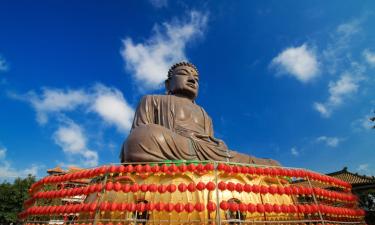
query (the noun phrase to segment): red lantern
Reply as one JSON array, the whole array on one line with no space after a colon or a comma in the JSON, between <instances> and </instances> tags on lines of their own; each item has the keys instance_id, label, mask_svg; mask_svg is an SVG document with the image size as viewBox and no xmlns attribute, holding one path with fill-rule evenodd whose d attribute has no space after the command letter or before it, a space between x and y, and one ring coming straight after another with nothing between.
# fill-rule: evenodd
<instances>
[{"instance_id":1,"label":"red lantern","mask_svg":"<svg viewBox=\"0 0 375 225\"><path fill-rule=\"evenodd\" d=\"M115 165L111 165L109 168L109 173L113 174L114 173L115 173L117 168L116 167Z\"/></svg>"},{"instance_id":2,"label":"red lantern","mask_svg":"<svg viewBox=\"0 0 375 225\"><path fill-rule=\"evenodd\" d=\"M152 165L151 171L154 173L156 173L160 171L160 169L159 165L154 165L153 167Z\"/></svg>"},{"instance_id":3,"label":"red lantern","mask_svg":"<svg viewBox=\"0 0 375 225\"><path fill-rule=\"evenodd\" d=\"M175 192L177 188L175 184L169 184L167 187L167 191L171 193Z\"/></svg>"},{"instance_id":4,"label":"red lantern","mask_svg":"<svg viewBox=\"0 0 375 225\"><path fill-rule=\"evenodd\" d=\"M252 186L249 184L245 184L244 187L244 191L248 193L252 191Z\"/></svg>"},{"instance_id":5,"label":"red lantern","mask_svg":"<svg viewBox=\"0 0 375 225\"><path fill-rule=\"evenodd\" d=\"M232 166L228 165L227 165L225 169L225 172L228 174L232 173Z\"/></svg>"},{"instance_id":6,"label":"red lantern","mask_svg":"<svg viewBox=\"0 0 375 225\"><path fill-rule=\"evenodd\" d=\"M165 193L167 190L167 186L162 184L160 186L159 184L158 191L160 193Z\"/></svg>"},{"instance_id":7,"label":"red lantern","mask_svg":"<svg viewBox=\"0 0 375 225\"><path fill-rule=\"evenodd\" d=\"M290 213L294 213L298 212L298 210L296 206L294 205L289 205L288 208L289 206L289 211Z\"/></svg>"},{"instance_id":8,"label":"red lantern","mask_svg":"<svg viewBox=\"0 0 375 225\"><path fill-rule=\"evenodd\" d=\"M232 172L235 173L240 173L241 171L241 167L240 167L236 165L232 167Z\"/></svg>"},{"instance_id":9,"label":"red lantern","mask_svg":"<svg viewBox=\"0 0 375 225\"><path fill-rule=\"evenodd\" d=\"M129 203L127 206L127 210L128 212L132 212L136 211L136 204L134 203Z\"/></svg>"},{"instance_id":10,"label":"red lantern","mask_svg":"<svg viewBox=\"0 0 375 225\"><path fill-rule=\"evenodd\" d=\"M212 212L216 210L216 204L213 202L209 201L207 204L207 210L210 212Z\"/></svg>"},{"instance_id":11,"label":"red lantern","mask_svg":"<svg viewBox=\"0 0 375 225\"><path fill-rule=\"evenodd\" d=\"M278 190L276 186L271 186L268 188L268 192L273 195L277 193Z\"/></svg>"},{"instance_id":12,"label":"red lantern","mask_svg":"<svg viewBox=\"0 0 375 225\"><path fill-rule=\"evenodd\" d=\"M172 212L174 209L174 204L172 203L167 203L164 207L165 210L169 212Z\"/></svg>"},{"instance_id":13,"label":"red lantern","mask_svg":"<svg viewBox=\"0 0 375 225\"><path fill-rule=\"evenodd\" d=\"M267 213L271 213L273 210L273 206L271 204L267 203L265 205L264 203L264 208Z\"/></svg>"},{"instance_id":14,"label":"red lantern","mask_svg":"<svg viewBox=\"0 0 375 225\"><path fill-rule=\"evenodd\" d=\"M180 166L179 164L179 170L182 172L180 173L185 173L188 169L188 168L185 164L181 164Z\"/></svg>"},{"instance_id":15,"label":"red lantern","mask_svg":"<svg viewBox=\"0 0 375 225\"><path fill-rule=\"evenodd\" d=\"M227 167L225 164L221 163L219 163L217 167L217 170L220 171L226 171L226 167Z\"/></svg>"},{"instance_id":16,"label":"red lantern","mask_svg":"<svg viewBox=\"0 0 375 225\"><path fill-rule=\"evenodd\" d=\"M131 187L130 184L126 184L122 185L122 190L125 194L126 193L130 192Z\"/></svg>"},{"instance_id":17,"label":"red lantern","mask_svg":"<svg viewBox=\"0 0 375 225\"><path fill-rule=\"evenodd\" d=\"M258 185L253 185L252 187L252 191L255 193L259 193L260 191L260 186Z\"/></svg>"},{"instance_id":18,"label":"red lantern","mask_svg":"<svg viewBox=\"0 0 375 225\"><path fill-rule=\"evenodd\" d=\"M205 188L205 184L202 182L198 182L196 186L196 188L200 191L204 190Z\"/></svg>"},{"instance_id":19,"label":"red lantern","mask_svg":"<svg viewBox=\"0 0 375 225\"><path fill-rule=\"evenodd\" d=\"M151 168L150 165L147 164L143 166L143 171L147 173L151 172Z\"/></svg>"},{"instance_id":20,"label":"red lantern","mask_svg":"<svg viewBox=\"0 0 375 225\"><path fill-rule=\"evenodd\" d=\"M181 192L185 192L187 189L187 185L183 183L180 183L178 186L178 190Z\"/></svg>"},{"instance_id":21,"label":"red lantern","mask_svg":"<svg viewBox=\"0 0 375 225\"><path fill-rule=\"evenodd\" d=\"M248 212L253 213L257 211L257 209L256 205L255 205L251 203L250 202L247 206L247 208Z\"/></svg>"},{"instance_id":22,"label":"red lantern","mask_svg":"<svg viewBox=\"0 0 375 225\"><path fill-rule=\"evenodd\" d=\"M118 210L119 205L117 203L113 202L110 204L110 211L114 212L114 211Z\"/></svg>"},{"instance_id":23,"label":"red lantern","mask_svg":"<svg viewBox=\"0 0 375 225\"><path fill-rule=\"evenodd\" d=\"M282 204L281 207L281 211L284 213L289 213L290 211L288 206L284 204Z\"/></svg>"},{"instance_id":24,"label":"red lantern","mask_svg":"<svg viewBox=\"0 0 375 225\"><path fill-rule=\"evenodd\" d=\"M297 204L298 212L304 214L306 210L305 209L304 205L299 204L298 206Z\"/></svg>"},{"instance_id":25,"label":"red lantern","mask_svg":"<svg viewBox=\"0 0 375 225\"><path fill-rule=\"evenodd\" d=\"M277 213L281 213L282 211L281 206L276 204L274 204L273 207L273 212Z\"/></svg>"},{"instance_id":26,"label":"red lantern","mask_svg":"<svg viewBox=\"0 0 375 225\"><path fill-rule=\"evenodd\" d=\"M196 203L194 209L195 207L195 211L196 209L199 213L200 212L204 211L205 207L203 203Z\"/></svg>"},{"instance_id":27,"label":"red lantern","mask_svg":"<svg viewBox=\"0 0 375 225\"><path fill-rule=\"evenodd\" d=\"M101 166L103 167L100 167L99 171L100 175L104 175L107 171L107 167L105 166Z\"/></svg>"},{"instance_id":28,"label":"red lantern","mask_svg":"<svg viewBox=\"0 0 375 225\"><path fill-rule=\"evenodd\" d=\"M257 207L257 212L260 213L264 213L265 211L264 205L259 203L255 206Z\"/></svg>"},{"instance_id":29,"label":"red lantern","mask_svg":"<svg viewBox=\"0 0 375 225\"><path fill-rule=\"evenodd\" d=\"M204 169L208 171L213 171L214 169L214 165L210 163L209 163L205 165Z\"/></svg>"},{"instance_id":30,"label":"red lantern","mask_svg":"<svg viewBox=\"0 0 375 225\"><path fill-rule=\"evenodd\" d=\"M196 166L192 163L188 165L188 170L191 172L195 172L196 170Z\"/></svg>"},{"instance_id":31,"label":"red lantern","mask_svg":"<svg viewBox=\"0 0 375 225\"><path fill-rule=\"evenodd\" d=\"M268 186L261 185L260 188L260 192L261 194L265 194L268 193Z\"/></svg>"},{"instance_id":32,"label":"red lantern","mask_svg":"<svg viewBox=\"0 0 375 225\"><path fill-rule=\"evenodd\" d=\"M130 166L129 164L126 168L126 172L130 173L134 172L134 166L130 164Z\"/></svg>"},{"instance_id":33,"label":"red lantern","mask_svg":"<svg viewBox=\"0 0 375 225\"><path fill-rule=\"evenodd\" d=\"M168 173L169 171L169 169L167 165L165 164L164 164L160 167L160 171L164 173Z\"/></svg>"},{"instance_id":34,"label":"red lantern","mask_svg":"<svg viewBox=\"0 0 375 225\"><path fill-rule=\"evenodd\" d=\"M175 203L174 209L177 213L181 213L184 209L184 205L181 203L177 203L176 205Z\"/></svg>"},{"instance_id":35,"label":"red lantern","mask_svg":"<svg viewBox=\"0 0 375 225\"><path fill-rule=\"evenodd\" d=\"M126 172L126 167L124 165L120 165L118 168L118 172L121 174Z\"/></svg>"},{"instance_id":36,"label":"red lantern","mask_svg":"<svg viewBox=\"0 0 375 225\"><path fill-rule=\"evenodd\" d=\"M113 182L109 181L106 185L105 188L107 191L111 191L113 188Z\"/></svg>"},{"instance_id":37,"label":"red lantern","mask_svg":"<svg viewBox=\"0 0 375 225\"><path fill-rule=\"evenodd\" d=\"M95 211L97 207L96 203L94 202L95 203L90 203L89 206L89 211L91 212L95 212Z\"/></svg>"},{"instance_id":38,"label":"red lantern","mask_svg":"<svg viewBox=\"0 0 375 225\"><path fill-rule=\"evenodd\" d=\"M277 188L277 192L280 196L281 195L285 194L285 190L283 186L278 186Z\"/></svg>"},{"instance_id":39,"label":"red lantern","mask_svg":"<svg viewBox=\"0 0 375 225\"><path fill-rule=\"evenodd\" d=\"M232 192L233 191L235 190L235 184L232 182L228 182L227 185L227 189Z\"/></svg>"},{"instance_id":40,"label":"red lantern","mask_svg":"<svg viewBox=\"0 0 375 225\"><path fill-rule=\"evenodd\" d=\"M103 211L108 211L109 207L109 203L105 201L106 202L102 202L100 205L100 210Z\"/></svg>"},{"instance_id":41,"label":"red lantern","mask_svg":"<svg viewBox=\"0 0 375 225\"><path fill-rule=\"evenodd\" d=\"M173 164L169 166L169 171L173 173L179 172L178 171L178 167L174 164Z\"/></svg>"},{"instance_id":42,"label":"red lantern","mask_svg":"<svg viewBox=\"0 0 375 225\"><path fill-rule=\"evenodd\" d=\"M152 184L148 185L148 191L150 192L154 192L158 191L158 186L155 184Z\"/></svg>"},{"instance_id":43,"label":"red lantern","mask_svg":"<svg viewBox=\"0 0 375 225\"><path fill-rule=\"evenodd\" d=\"M196 170L200 173L205 172L205 166L204 168L203 164L198 164L196 168Z\"/></svg>"},{"instance_id":44,"label":"red lantern","mask_svg":"<svg viewBox=\"0 0 375 225\"><path fill-rule=\"evenodd\" d=\"M121 190L122 186L119 182L116 182L114 185L113 189L117 192Z\"/></svg>"},{"instance_id":45,"label":"red lantern","mask_svg":"<svg viewBox=\"0 0 375 225\"><path fill-rule=\"evenodd\" d=\"M184 209L185 207L185 211L188 211L186 212L191 213L194 209L194 205L192 203L189 203L185 204L185 205Z\"/></svg>"},{"instance_id":46,"label":"red lantern","mask_svg":"<svg viewBox=\"0 0 375 225\"><path fill-rule=\"evenodd\" d=\"M139 190L139 185L136 183L135 183L131 186L130 190L134 193L134 192L138 192Z\"/></svg>"},{"instance_id":47,"label":"red lantern","mask_svg":"<svg viewBox=\"0 0 375 225\"><path fill-rule=\"evenodd\" d=\"M242 212L246 212L247 210L247 205L244 203L240 203L239 206L239 210Z\"/></svg>"},{"instance_id":48,"label":"red lantern","mask_svg":"<svg viewBox=\"0 0 375 225\"><path fill-rule=\"evenodd\" d=\"M155 205L155 209L158 211L160 211L164 210L164 203L160 202Z\"/></svg>"},{"instance_id":49,"label":"red lantern","mask_svg":"<svg viewBox=\"0 0 375 225\"><path fill-rule=\"evenodd\" d=\"M220 204L220 208L223 210L227 210L229 207L228 202L226 201L222 201Z\"/></svg>"},{"instance_id":50,"label":"red lantern","mask_svg":"<svg viewBox=\"0 0 375 225\"><path fill-rule=\"evenodd\" d=\"M141 192L147 192L148 190L148 185L146 184L142 184L140 187Z\"/></svg>"},{"instance_id":51,"label":"red lantern","mask_svg":"<svg viewBox=\"0 0 375 225\"><path fill-rule=\"evenodd\" d=\"M214 190L216 186L214 182L211 181L206 184L206 189L210 191L213 191Z\"/></svg>"},{"instance_id":52,"label":"red lantern","mask_svg":"<svg viewBox=\"0 0 375 225\"><path fill-rule=\"evenodd\" d=\"M195 187L194 183L190 183L188 186L189 193L190 192L194 192L196 187ZM190 165L192 165L191 163Z\"/></svg>"},{"instance_id":53,"label":"red lantern","mask_svg":"<svg viewBox=\"0 0 375 225\"><path fill-rule=\"evenodd\" d=\"M243 190L243 185L239 183L237 183L235 188L237 192L240 192L240 194Z\"/></svg>"},{"instance_id":54,"label":"red lantern","mask_svg":"<svg viewBox=\"0 0 375 225\"><path fill-rule=\"evenodd\" d=\"M232 211L238 211L239 210L239 206L238 203L234 202L230 202L229 205L229 210Z\"/></svg>"},{"instance_id":55,"label":"red lantern","mask_svg":"<svg viewBox=\"0 0 375 225\"><path fill-rule=\"evenodd\" d=\"M243 166L242 168L241 166L241 173L243 174L247 174L248 172L248 167L247 166Z\"/></svg>"},{"instance_id":56,"label":"red lantern","mask_svg":"<svg viewBox=\"0 0 375 225\"><path fill-rule=\"evenodd\" d=\"M155 204L150 202L146 204L146 209L149 211L153 211L155 208Z\"/></svg>"},{"instance_id":57,"label":"red lantern","mask_svg":"<svg viewBox=\"0 0 375 225\"><path fill-rule=\"evenodd\" d=\"M142 165L136 165L135 168L135 172L138 173L142 173L143 172L143 168Z\"/></svg>"},{"instance_id":58,"label":"red lantern","mask_svg":"<svg viewBox=\"0 0 375 225\"><path fill-rule=\"evenodd\" d=\"M142 202L138 202L140 203L137 203L136 207L136 211L140 212L144 212L146 208L146 207L145 203Z\"/></svg>"},{"instance_id":59,"label":"red lantern","mask_svg":"<svg viewBox=\"0 0 375 225\"><path fill-rule=\"evenodd\" d=\"M267 176L270 175L270 168L264 168L263 170L263 174Z\"/></svg>"},{"instance_id":60,"label":"red lantern","mask_svg":"<svg viewBox=\"0 0 375 225\"><path fill-rule=\"evenodd\" d=\"M248 174L252 175L256 173L256 169L253 167L249 167L248 170Z\"/></svg>"},{"instance_id":61,"label":"red lantern","mask_svg":"<svg viewBox=\"0 0 375 225\"><path fill-rule=\"evenodd\" d=\"M221 181L218 183L218 188L222 191L226 190L226 186L227 186L225 182Z\"/></svg>"}]
</instances>

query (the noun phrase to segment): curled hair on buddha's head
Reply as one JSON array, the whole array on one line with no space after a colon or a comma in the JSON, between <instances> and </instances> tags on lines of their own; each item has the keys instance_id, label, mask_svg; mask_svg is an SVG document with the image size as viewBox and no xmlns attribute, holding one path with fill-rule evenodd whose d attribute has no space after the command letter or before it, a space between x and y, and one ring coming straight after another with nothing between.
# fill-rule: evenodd
<instances>
[{"instance_id":1,"label":"curled hair on buddha's head","mask_svg":"<svg viewBox=\"0 0 375 225\"><path fill-rule=\"evenodd\" d=\"M180 66L187 66L193 68L197 73L198 74L199 74L198 70L195 65L189 62L185 61L181 61L181 62L176 63L170 67L169 71L168 72L168 78L166 79L170 79L173 75L174 73L174 69L175 69Z\"/></svg>"}]
</instances>

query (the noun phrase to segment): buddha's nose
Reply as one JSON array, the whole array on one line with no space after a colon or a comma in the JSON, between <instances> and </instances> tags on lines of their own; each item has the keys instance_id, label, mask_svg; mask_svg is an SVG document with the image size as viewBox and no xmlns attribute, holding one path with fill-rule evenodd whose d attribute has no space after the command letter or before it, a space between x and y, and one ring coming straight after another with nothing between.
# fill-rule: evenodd
<instances>
[{"instance_id":1,"label":"buddha's nose","mask_svg":"<svg viewBox=\"0 0 375 225\"><path fill-rule=\"evenodd\" d=\"M194 84L196 83L196 81L193 76L189 76L188 82L190 82Z\"/></svg>"}]
</instances>

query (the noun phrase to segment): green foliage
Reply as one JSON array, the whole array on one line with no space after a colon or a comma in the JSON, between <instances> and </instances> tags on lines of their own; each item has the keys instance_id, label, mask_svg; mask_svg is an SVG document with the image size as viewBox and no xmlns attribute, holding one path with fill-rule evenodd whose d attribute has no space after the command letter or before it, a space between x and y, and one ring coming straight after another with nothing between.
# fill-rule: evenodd
<instances>
[{"instance_id":1,"label":"green foliage","mask_svg":"<svg viewBox=\"0 0 375 225\"><path fill-rule=\"evenodd\" d=\"M13 183L6 182L0 183L0 224L18 223L17 214L23 210L23 203L28 197L28 191L31 185L31 184L35 182L35 177L30 175L25 178L19 178L15 179Z\"/></svg>"}]
</instances>

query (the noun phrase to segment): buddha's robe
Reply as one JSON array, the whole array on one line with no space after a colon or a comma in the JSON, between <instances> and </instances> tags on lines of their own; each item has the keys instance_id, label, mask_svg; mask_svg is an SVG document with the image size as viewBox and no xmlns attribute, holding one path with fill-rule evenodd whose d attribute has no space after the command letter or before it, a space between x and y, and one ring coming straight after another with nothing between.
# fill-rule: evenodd
<instances>
[{"instance_id":1,"label":"buddha's robe","mask_svg":"<svg viewBox=\"0 0 375 225\"><path fill-rule=\"evenodd\" d=\"M213 134L212 121L203 108L197 105L188 99L172 95L149 95L144 96L137 108L130 133L123 145L120 158L122 162L158 162L166 160L205 160L224 161L273 165L277 164L274 160L260 159L229 150L223 141L214 138Z\"/></svg>"}]
</instances>

